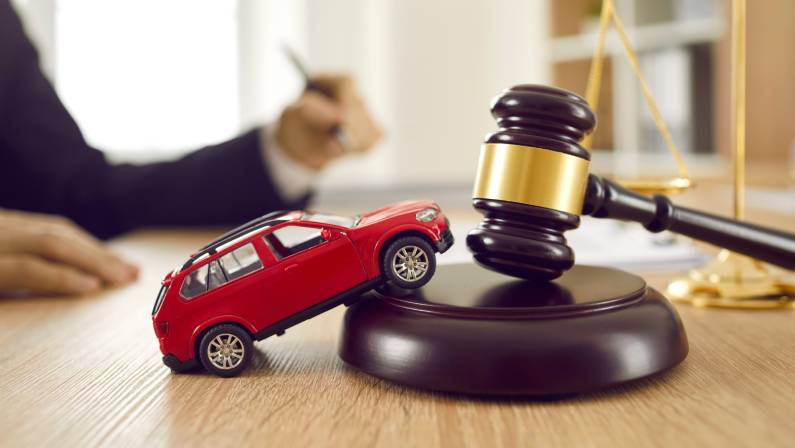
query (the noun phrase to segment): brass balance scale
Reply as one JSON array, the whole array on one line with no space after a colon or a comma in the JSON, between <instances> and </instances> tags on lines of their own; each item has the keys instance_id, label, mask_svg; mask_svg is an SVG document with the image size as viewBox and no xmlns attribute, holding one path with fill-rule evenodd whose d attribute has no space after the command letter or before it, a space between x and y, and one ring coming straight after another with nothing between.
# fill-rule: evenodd
<instances>
[{"instance_id":1,"label":"brass balance scale","mask_svg":"<svg viewBox=\"0 0 795 448\"><path fill-rule=\"evenodd\" d=\"M675 301L689 303L696 306L756 309L785 308L795 308L795 280L786 278L786 272L778 268L724 249L709 263L702 268L691 271L688 276L674 281L667 286L668 296ZM612 24L622 44L629 62L639 82L645 102L660 133L677 166L678 175L671 178L633 179L618 180L621 184L642 194L678 194L694 187L685 162L668 129L641 70L637 55L633 48L623 23L617 13L613 0L603 0L597 43L591 65L586 92L586 99L593 110L597 109L601 84L605 42L608 30ZM734 219L744 220L745 198L746 125L746 0L732 0L732 62L731 75L732 97L732 133L734 184ZM590 136L584 142L584 146L590 150L592 141Z\"/></svg>"}]
</instances>

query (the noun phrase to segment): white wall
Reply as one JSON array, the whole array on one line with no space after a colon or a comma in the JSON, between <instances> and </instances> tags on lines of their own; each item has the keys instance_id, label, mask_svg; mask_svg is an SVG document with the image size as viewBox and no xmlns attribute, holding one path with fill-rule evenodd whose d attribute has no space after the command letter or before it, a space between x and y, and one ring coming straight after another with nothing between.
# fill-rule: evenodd
<instances>
[{"instance_id":1,"label":"white wall","mask_svg":"<svg viewBox=\"0 0 795 448\"><path fill-rule=\"evenodd\" d=\"M282 108L303 91L303 81L293 67L288 64L282 46L286 44L299 53L305 54L307 33L305 4L303 0L238 0L237 18L238 22L239 79L238 92L240 99L240 125L243 129L276 120Z\"/></svg>"},{"instance_id":2,"label":"white wall","mask_svg":"<svg viewBox=\"0 0 795 448\"><path fill-rule=\"evenodd\" d=\"M476 1L436 0L349 0L339 1L307 0L308 26L308 54L316 67L346 69L354 72L387 131L387 138L379 150L362 161L341 164L326 175L326 183L335 185L357 183L367 184L471 182L482 137L496 127L488 112L491 99L503 89L517 83L543 83L549 81L549 67L546 48L548 14L545 0L480 0Z\"/></svg>"}]
</instances>

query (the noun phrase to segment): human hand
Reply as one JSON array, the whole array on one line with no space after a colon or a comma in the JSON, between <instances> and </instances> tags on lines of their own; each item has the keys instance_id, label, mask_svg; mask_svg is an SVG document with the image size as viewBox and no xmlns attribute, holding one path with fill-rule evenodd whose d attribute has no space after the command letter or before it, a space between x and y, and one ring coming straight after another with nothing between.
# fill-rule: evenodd
<instances>
[{"instance_id":1,"label":"human hand","mask_svg":"<svg viewBox=\"0 0 795 448\"><path fill-rule=\"evenodd\" d=\"M275 137L278 143L291 158L314 170L320 170L334 159L344 154L346 150L340 143L332 131L339 126L346 134L351 151L359 153L369 151L382 138L382 130L373 118L356 89L355 83L349 75L334 75L315 76L311 81L330 95L328 96L315 90L306 90L298 100L283 111L276 128Z\"/></svg>"},{"instance_id":2,"label":"human hand","mask_svg":"<svg viewBox=\"0 0 795 448\"><path fill-rule=\"evenodd\" d=\"M127 283L137 278L138 269L122 260L98 240L67 219L59 216L30 213L0 209L0 291L20 291L51 294L87 294L98 291L103 284L116 285Z\"/></svg>"}]
</instances>

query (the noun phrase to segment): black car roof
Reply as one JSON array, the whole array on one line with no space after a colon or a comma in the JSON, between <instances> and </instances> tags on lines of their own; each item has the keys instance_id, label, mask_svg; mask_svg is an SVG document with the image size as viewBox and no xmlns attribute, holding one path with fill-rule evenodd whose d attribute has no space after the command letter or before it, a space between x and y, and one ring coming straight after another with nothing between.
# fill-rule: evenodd
<instances>
[{"instance_id":1,"label":"black car roof","mask_svg":"<svg viewBox=\"0 0 795 448\"><path fill-rule=\"evenodd\" d=\"M201 248L188 259L183 265L181 271L192 265L197 259L205 254L211 255L216 253L218 247L244 234L254 230L274 226L287 221L284 219L274 219L289 212L281 210L273 212L267 214L250 221L225 233Z\"/></svg>"}]
</instances>

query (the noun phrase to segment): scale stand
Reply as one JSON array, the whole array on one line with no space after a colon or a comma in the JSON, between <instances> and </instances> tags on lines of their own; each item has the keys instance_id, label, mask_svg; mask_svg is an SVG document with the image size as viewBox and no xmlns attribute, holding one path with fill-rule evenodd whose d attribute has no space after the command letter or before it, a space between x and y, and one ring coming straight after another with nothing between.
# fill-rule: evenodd
<instances>
[{"instance_id":1,"label":"scale stand","mask_svg":"<svg viewBox=\"0 0 795 448\"><path fill-rule=\"evenodd\" d=\"M678 279L668 286L667 292L674 300L695 305L751 309L788 308L795 307L795 279L785 277L784 271L756 260L723 250L713 261L700 269L691 271L687 277ZM659 111L650 89L641 71L637 56L612 0L603 0L599 31L587 87L586 99L594 111L598 104L604 55L605 40L609 26L613 25L624 48L628 60L637 78L650 113L678 168L678 177L663 179L618 180L621 184L643 195L662 194L668 195L683 192L693 186L683 159ZM732 124L734 179L734 218L742 221L744 214L746 140L746 47L745 43L746 23L746 0L732 0ZM590 137L583 142L590 149Z\"/></svg>"},{"instance_id":2,"label":"scale stand","mask_svg":"<svg viewBox=\"0 0 795 448\"><path fill-rule=\"evenodd\" d=\"M676 280L669 285L667 290L672 299L702 307L707 306L750 309L795 308L795 280L786 277L782 270L747 257L723 250L713 261L702 268L690 272L688 277ZM746 0L732 0L732 126L734 177L734 218L740 220L744 219L745 199L746 124Z\"/></svg>"}]
</instances>

